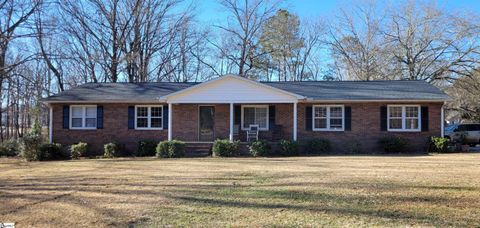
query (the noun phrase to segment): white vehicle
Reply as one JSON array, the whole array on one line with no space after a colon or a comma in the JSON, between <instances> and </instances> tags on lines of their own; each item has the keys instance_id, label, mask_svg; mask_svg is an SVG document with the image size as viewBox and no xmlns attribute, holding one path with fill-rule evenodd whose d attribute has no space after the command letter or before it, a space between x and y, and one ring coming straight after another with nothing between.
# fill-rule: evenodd
<instances>
[{"instance_id":1,"label":"white vehicle","mask_svg":"<svg viewBox=\"0 0 480 228\"><path fill-rule=\"evenodd\" d=\"M477 144L480 144L480 124L478 123L473 123L471 124L464 124L452 125L451 129L446 129L445 135L453 141L457 141L457 142L461 141L463 136L464 136L467 143L474 146Z\"/></svg>"}]
</instances>

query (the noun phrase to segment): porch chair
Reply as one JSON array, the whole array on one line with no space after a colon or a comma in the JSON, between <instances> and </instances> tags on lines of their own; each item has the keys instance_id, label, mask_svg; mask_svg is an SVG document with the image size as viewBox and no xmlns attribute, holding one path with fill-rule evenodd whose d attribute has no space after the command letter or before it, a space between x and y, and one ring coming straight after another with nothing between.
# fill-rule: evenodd
<instances>
[{"instance_id":1,"label":"porch chair","mask_svg":"<svg viewBox=\"0 0 480 228\"><path fill-rule=\"evenodd\" d=\"M259 130L259 125L250 125L248 130L247 131L247 142L251 141L249 140L251 139L258 140Z\"/></svg>"}]
</instances>

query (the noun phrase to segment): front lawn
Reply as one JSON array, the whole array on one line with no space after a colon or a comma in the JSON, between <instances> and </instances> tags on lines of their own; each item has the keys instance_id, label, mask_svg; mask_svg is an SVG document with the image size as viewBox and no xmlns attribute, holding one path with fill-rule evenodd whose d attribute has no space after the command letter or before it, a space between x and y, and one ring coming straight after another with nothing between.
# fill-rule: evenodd
<instances>
[{"instance_id":1,"label":"front lawn","mask_svg":"<svg viewBox=\"0 0 480 228\"><path fill-rule=\"evenodd\" d=\"M37 227L120 226L131 224L138 226L264 226L463 226L480 227L480 154L447 154L426 156L343 156L279 158L191 158L162 160L153 158L89 160L27 163L16 159L0 158L0 222L17 222L18 227L33 226Z\"/></svg>"}]
</instances>

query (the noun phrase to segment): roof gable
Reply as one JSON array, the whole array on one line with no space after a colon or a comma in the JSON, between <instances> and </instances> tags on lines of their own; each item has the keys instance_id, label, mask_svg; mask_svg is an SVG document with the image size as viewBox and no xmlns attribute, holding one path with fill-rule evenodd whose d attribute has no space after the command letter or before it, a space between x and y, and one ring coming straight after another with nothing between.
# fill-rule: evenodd
<instances>
[{"instance_id":1,"label":"roof gable","mask_svg":"<svg viewBox=\"0 0 480 228\"><path fill-rule=\"evenodd\" d=\"M303 96L251 80L234 75L227 75L208 81L162 97L160 98L172 103L250 103L295 102L299 99L304 99L304 96Z\"/></svg>"}]
</instances>

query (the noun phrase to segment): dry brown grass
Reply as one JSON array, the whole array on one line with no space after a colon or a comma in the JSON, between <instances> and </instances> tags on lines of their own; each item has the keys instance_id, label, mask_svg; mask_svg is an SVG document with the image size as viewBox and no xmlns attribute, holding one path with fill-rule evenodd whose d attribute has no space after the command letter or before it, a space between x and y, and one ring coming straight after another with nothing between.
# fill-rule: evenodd
<instances>
[{"instance_id":1,"label":"dry brown grass","mask_svg":"<svg viewBox=\"0 0 480 228\"><path fill-rule=\"evenodd\" d=\"M346 156L279 158L235 158L229 159L207 158L159 160L153 158L139 159L89 160L28 163L14 159L0 159L0 222L15 221L18 227L30 227L124 226L131 224L142 226L354 226L480 226L480 154L449 154L426 156Z\"/></svg>"}]
</instances>

